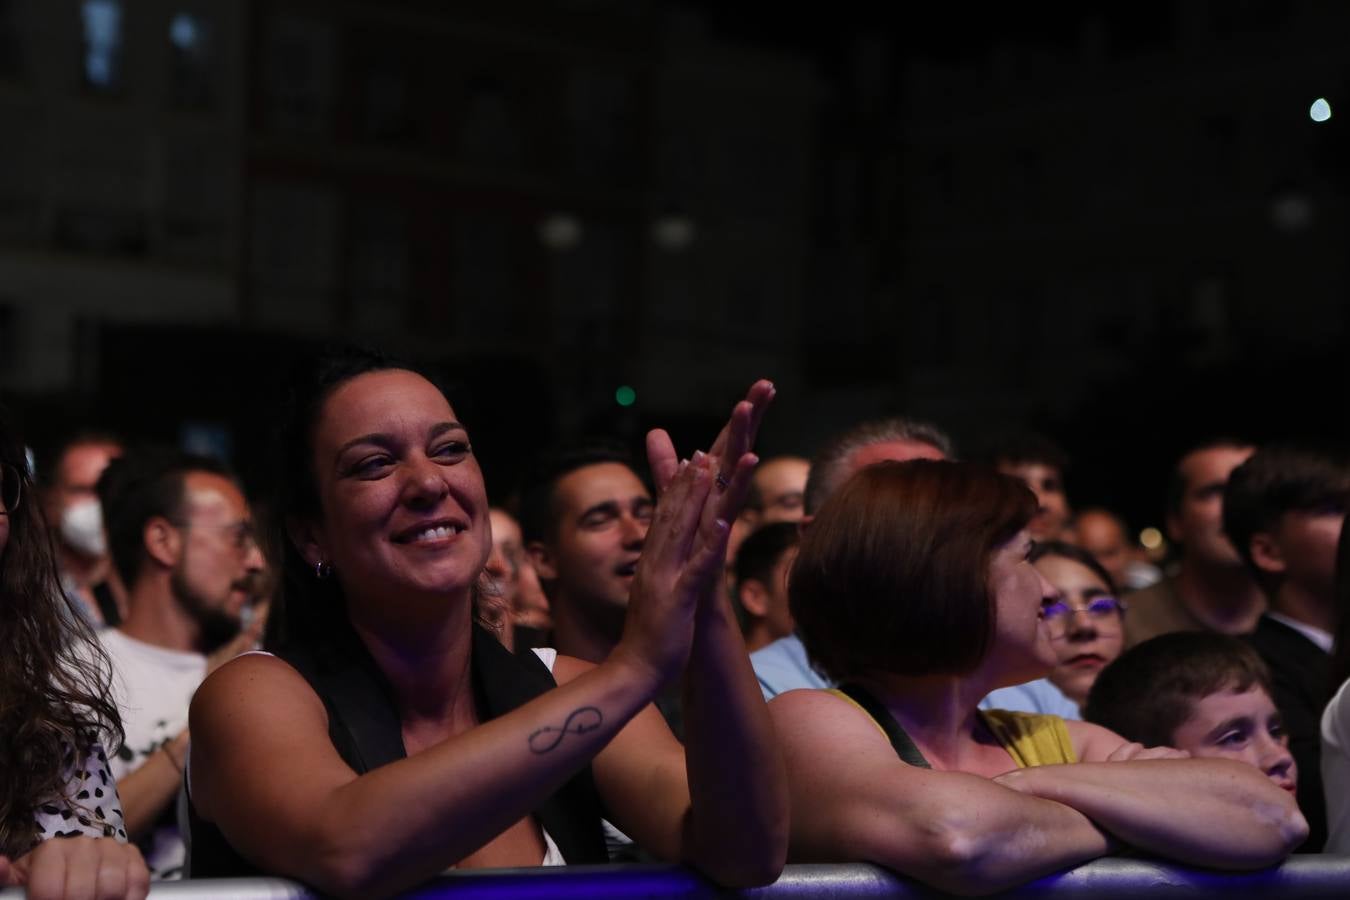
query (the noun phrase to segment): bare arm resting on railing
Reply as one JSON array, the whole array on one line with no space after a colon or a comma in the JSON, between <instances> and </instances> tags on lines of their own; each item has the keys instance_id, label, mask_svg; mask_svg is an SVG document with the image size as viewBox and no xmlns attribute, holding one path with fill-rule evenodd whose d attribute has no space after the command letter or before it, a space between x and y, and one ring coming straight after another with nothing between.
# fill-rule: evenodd
<instances>
[{"instance_id":1,"label":"bare arm resting on railing","mask_svg":"<svg viewBox=\"0 0 1350 900\"><path fill-rule=\"evenodd\" d=\"M849 703L823 691L791 691L768 704L784 750L792 809L790 862L874 862L949 892L971 895L992 893L1108 853L1114 843L1086 816L1066 806L1019 793L980 776L920 769L904 764L870 718Z\"/></svg>"},{"instance_id":2,"label":"bare arm resting on railing","mask_svg":"<svg viewBox=\"0 0 1350 900\"><path fill-rule=\"evenodd\" d=\"M998 778L1000 783L1027 794L1063 803L1084 813L1120 839L1136 847L1189 864L1219 868L1257 868L1281 861L1307 836L1307 826L1291 793L1282 790L1255 767L1227 759L1128 759L1124 738L1090 723L1069 722L1069 728L1083 763L1016 770Z\"/></svg>"},{"instance_id":3,"label":"bare arm resting on railing","mask_svg":"<svg viewBox=\"0 0 1350 900\"><path fill-rule=\"evenodd\" d=\"M769 706L784 746L793 811L790 859L794 862L873 861L956 894L991 893L1104 854L1120 840L1193 865L1257 868L1279 861L1300 841L1305 827L1291 798L1253 768L1238 764L1213 766L1214 760L1163 759L1075 764L1016 770L993 780L961 773L928 771L905 765L866 714L824 691L796 691L775 699ZM1086 759L1106 759L1126 742L1092 725L1087 730L1070 729Z\"/></svg>"}]
</instances>

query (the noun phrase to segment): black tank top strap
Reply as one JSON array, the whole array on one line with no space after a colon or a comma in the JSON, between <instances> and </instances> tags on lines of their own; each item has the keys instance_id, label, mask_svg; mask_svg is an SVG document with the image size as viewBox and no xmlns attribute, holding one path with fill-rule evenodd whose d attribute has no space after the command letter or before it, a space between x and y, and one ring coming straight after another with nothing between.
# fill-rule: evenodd
<instances>
[{"instance_id":1,"label":"black tank top strap","mask_svg":"<svg viewBox=\"0 0 1350 900\"><path fill-rule=\"evenodd\" d=\"M887 736L900 759L909 765L921 768L932 768L914 742L886 706L864 687L857 683L845 683L836 688L856 703L874 720Z\"/></svg>"}]
</instances>

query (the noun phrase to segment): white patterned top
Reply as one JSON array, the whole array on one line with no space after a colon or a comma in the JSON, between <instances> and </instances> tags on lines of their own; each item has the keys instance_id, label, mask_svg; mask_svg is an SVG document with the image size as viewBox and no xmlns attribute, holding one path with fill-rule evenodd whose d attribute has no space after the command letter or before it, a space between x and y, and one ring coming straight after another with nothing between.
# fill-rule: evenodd
<instances>
[{"instance_id":1,"label":"white patterned top","mask_svg":"<svg viewBox=\"0 0 1350 900\"><path fill-rule=\"evenodd\" d=\"M66 751L64 775L67 787L63 795L44 802L35 810L35 844L51 838L79 836L110 837L122 842L127 840L121 804L105 751L100 744L95 744L82 757L72 749Z\"/></svg>"}]
</instances>

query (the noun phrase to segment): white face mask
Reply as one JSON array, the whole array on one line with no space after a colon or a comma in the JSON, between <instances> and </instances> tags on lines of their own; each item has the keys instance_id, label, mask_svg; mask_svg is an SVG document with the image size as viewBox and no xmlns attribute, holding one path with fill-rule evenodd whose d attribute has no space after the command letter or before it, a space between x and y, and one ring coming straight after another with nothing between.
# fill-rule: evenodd
<instances>
[{"instance_id":1,"label":"white face mask","mask_svg":"<svg viewBox=\"0 0 1350 900\"><path fill-rule=\"evenodd\" d=\"M103 526L100 502L93 497L77 501L66 508L62 513L59 525L59 531L62 538L69 546L85 556L93 558L105 556L107 549L107 544Z\"/></svg>"}]
</instances>

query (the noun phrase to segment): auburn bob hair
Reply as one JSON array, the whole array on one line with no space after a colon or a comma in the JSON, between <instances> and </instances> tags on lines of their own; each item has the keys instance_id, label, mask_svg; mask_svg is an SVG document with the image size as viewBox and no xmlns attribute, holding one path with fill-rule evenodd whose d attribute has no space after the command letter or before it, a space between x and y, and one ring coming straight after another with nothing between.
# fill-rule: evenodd
<instances>
[{"instance_id":1,"label":"auburn bob hair","mask_svg":"<svg viewBox=\"0 0 1350 900\"><path fill-rule=\"evenodd\" d=\"M905 675L966 674L986 656L994 632L995 610L987 581L991 554L1026 526L1038 509L1033 493L1020 481L977 464L942 461L883 462L858 471L821 508L804 537L789 580L789 604L810 659L820 671L839 682L877 671Z\"/></svg>"}]
</instances>

